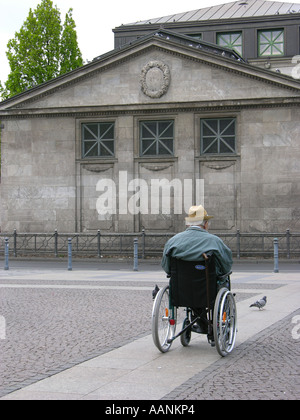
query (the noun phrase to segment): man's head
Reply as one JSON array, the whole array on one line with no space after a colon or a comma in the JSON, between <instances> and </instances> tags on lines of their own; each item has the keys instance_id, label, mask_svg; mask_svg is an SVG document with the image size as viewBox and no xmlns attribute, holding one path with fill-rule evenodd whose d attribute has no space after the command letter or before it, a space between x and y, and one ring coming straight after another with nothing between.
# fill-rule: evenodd
<instances>
[{"instance_id":1,"label":"man's head","mask_svg":"<svg viewBox=\"0 0 300 420\"><path fill-rule=\"evenodd\" d=\"M206 211L202 205L198 205L200 206L194 206L190 207L188 215L189 216L185 218L186 225L189 226L200 226L205 229L208 230L209 223L208 223L211 218L213 218L213 216L209 216Z\"/></svg>"}]
</instances>

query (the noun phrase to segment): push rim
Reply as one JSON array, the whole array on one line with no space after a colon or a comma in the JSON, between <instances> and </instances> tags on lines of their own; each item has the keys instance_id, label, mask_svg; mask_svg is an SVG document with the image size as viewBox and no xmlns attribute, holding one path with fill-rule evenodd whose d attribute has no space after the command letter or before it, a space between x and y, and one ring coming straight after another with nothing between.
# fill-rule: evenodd
<instances>
[{"instance_id":1,"label":"push rim","mask_svg":"<svg viewBox=\"0 0 300 420\"><path fill-rule=\"evenodd\" d=\"M225 356L233 350L235 343L237 329L236 328L236 306L235 302L234 297L228 289L224 288L219 291L216 300L214 310L213 328L214 332L214 338L216 347L218 352L221 356Z\"/></svg>"},{"instance_id":2,"label":"push rim","mask_svg":"<svg viewBox=\"0 0 300 420\"><path fill-rule=\"evenodd\" d=\"M161 289L158 293L154 302L152 314L152 335L154 343L158 349L162 352L166 352L170 349L172 342L168 341L175 335L176 325L176 308L173 309L173 313L171 317L171 311L169 303L169 287L168 285ZM172 317L172 326L170 322Z\"/></svg>"}]
</instances>

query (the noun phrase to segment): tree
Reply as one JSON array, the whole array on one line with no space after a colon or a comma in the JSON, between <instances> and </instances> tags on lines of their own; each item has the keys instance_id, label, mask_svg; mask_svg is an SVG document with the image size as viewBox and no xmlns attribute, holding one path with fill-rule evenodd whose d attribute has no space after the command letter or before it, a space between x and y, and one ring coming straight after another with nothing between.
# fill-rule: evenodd
<instances>
[{"instance_id":1,"label":"tree","mask_svg":"<svg viewBox=\"0 0 300 420\"><path fill-rule=\"evenodd\" d=\"M2 96L6 98L10 97L61 75L68 71L73 70L83 65L82 56L77 43L76 25L72 17L72 9L68 10L63 27L61 23L60 13L56 5L54 8L52 0L42 0L40 5L38 5L35 11L30 10L27 18L19 32L15 32L15 37L7 43L8 50L6 54L9 62L11 71L6 82Z\"/></svg>"},{"instance_id":2,"label":"tree","mask_svg":"<svg viewBox=\"0 0 300 420\"><path fill-rule=\"evenodd\" d=\"M70 71L83 65L82 56L77 42L76 25L73 19L72 15L73 9L70 9L66 15L61 39L60 50L60 75L64 74Z\"/></svg>"}]
</instances>

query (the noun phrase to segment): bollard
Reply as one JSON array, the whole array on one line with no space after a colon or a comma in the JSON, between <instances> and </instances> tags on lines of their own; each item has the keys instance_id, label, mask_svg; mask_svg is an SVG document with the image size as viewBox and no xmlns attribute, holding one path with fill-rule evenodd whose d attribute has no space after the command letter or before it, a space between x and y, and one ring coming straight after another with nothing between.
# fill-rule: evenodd
<instances>
[{"instance_id":1,"label":"bollard","mask_svg":"<svg viewBox=\"0 0 300 420\"><path fill-rule=\"evenodd\" d=\"M134 241L134 264L133 271L138 271L138 238L135 238Z\"/></svg>"},{"instance_id":2,"label":"bollard","mask_svg":"<svg viewBox=\"0 0 300 420\"><path fill-rule=\"evenodd\" d=\"M13 251L14 257L17 257L17 231L18 230L14 229L14 233L13 236L14 240L13 243L14 241Z\"/></svg>"},{"instance_id":3,"label":"bollard","mask_svg":"<svg viewBox=\"0 0 300 420\"><path fill-rule=\"evenodd\" d=\"M274 273L279 273L278 262L278 238L274 238Z\"/></svg>"},{"instance_id":4,"label":"bollard","mask_svg":"<svg viewBox=\"0 0 300 420\"><path fill-rule=\"evenodd\" d=\"M70 238L68 238L68 271L72 271L72 239Z\"/></svg>"},{"instance_id":5,"label":"bollard","mask_svg":"<svg viewBox=\"0 0 300 420\"><path fill-rule=\"evenodd\" d=\"M59 257L58 256L58 233L57 229L55 229L54 236L54 250L55 258Z\"/></svg>"},{"instance_id":6,"label":"bollard","mask_svg":"<svg viewBox=\"0 0 300 420\"><path fill-rule=\"evenodd\" d=\"M5 265L4 270L9 270L9 239L7 238L5 238Z\"/></svg>"}]
</instances>

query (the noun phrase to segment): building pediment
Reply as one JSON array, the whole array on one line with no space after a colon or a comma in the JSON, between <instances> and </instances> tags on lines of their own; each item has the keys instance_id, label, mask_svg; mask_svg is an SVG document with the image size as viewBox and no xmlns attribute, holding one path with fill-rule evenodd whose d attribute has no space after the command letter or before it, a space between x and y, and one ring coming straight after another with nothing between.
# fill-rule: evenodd
<instances>
[{"instance_id":1,"label":"building pediment","mask_svg":"<svg viewBox=\"0 0 300 420\"><path fill-rule=\"evenodd\" d=\"M19 114L26 111L35 114L41 112L57 113L62 112L92 111L97 108L113 109L117 107L147 107L164 106L168 104L209 103L224 101L237 102L262 100L267 101L276 98L298 98L300 93L300 83L293 78L249 65L237 54L228 49L199 41L167 31L161 30L118 50L114 50L97 58L92 62L78 69L0 103L0 115Z\"/></svg>"}]
</instances>

